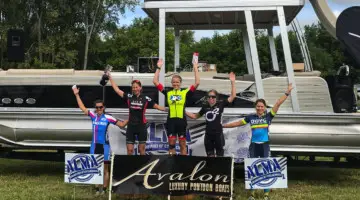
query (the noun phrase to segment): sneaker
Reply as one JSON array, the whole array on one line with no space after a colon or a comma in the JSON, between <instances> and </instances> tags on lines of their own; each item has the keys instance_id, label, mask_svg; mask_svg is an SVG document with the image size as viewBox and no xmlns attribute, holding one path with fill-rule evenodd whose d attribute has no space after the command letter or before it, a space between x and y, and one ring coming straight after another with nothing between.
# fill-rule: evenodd
<instances>
[{"instance_id":1,"label":"sneaker","mask_svg":"<svg viewBox=\"0 0 360 200\"><path fill-rule=\"evenodd\" d=\"M264 200L270 200L270 197L266 195L264 196Z\"/></svg>"},{"instance_id":2,"label":"sneaker","mask_svg":"<svg viewBox=\"0 0 360 200\"><path fill-rule=\"evenodd\" d=\"M96 188L96 191L95 196L99 196L101 193L99 188Z\"/></svg>"},{"instance_id":3,"label":"sneaker","mask_svg":"<svg viewBox=\"0 0 360 200\"><path fill-rule=\"evenodd\" d=\"M247 199L250 200L255 200L254 196L251 196Z\"/></svg>"},{"instance_id":4,"label":"sneaker","mask_svg":"<svg viewBox=\"0 0 360 200\"><path fill-rule=\"evenodd\" d=\"M107 189L105 188L104 187L100 194L103 195L105 195L107 193Z\"/></svg>"}]
</instances>

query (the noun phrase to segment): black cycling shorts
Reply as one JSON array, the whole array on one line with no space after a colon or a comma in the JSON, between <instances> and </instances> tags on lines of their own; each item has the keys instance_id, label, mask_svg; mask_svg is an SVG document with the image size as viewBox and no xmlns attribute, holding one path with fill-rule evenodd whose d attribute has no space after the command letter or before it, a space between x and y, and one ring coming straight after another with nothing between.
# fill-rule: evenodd
<instances>
[{"instance_id":1,"label":"black cycling shorts","mask_svg":"<svg viewBox=\"0 0 360 200\"><path fill-rule=\"evenodd\" d=\"M167 133L168 138L174 138L178 137L180 141L181 140L186 140L187 122L185 119L177 118L168 118L166 125Z\"/></svg>"},{"instance_id":2,"label":"black cycling shorts","mask_svg":"<svg viewBox=\"0 0 360 200\"><path fill-rule=\"evenodd\" d=\"M270 152L270 147L269 142L265 142L267 143L256 144L258 143L251 143L249 147L249 158L262 158L271 157Z\"/></svg>"},{"instance_id":3,"label":"black cycling shorts","mask_svg":"<svg viewBox=\"0 0 360 200\"><path fill-rule=\"evenodd\" d=\"M215 156L213 155L220 156L224 156L224 148L225 142L223 133L209 134L205 133L204 141L205 147L205 149L207 156Z\"/></svg>"},{"instance_id":4,"label":"black cycling shorts","mask_svg":"<svg viewBox=\"0 0 360 200\"><path fill-rule=\"evenodd\" d=\"M126 143L129 144L134 144L137 136L137 141L138 139L139 144L143 144L146 143L147 139L147 131L146 124L129 124L128 126L127 124L126 139Z\"/></svg>"}]
</instances>

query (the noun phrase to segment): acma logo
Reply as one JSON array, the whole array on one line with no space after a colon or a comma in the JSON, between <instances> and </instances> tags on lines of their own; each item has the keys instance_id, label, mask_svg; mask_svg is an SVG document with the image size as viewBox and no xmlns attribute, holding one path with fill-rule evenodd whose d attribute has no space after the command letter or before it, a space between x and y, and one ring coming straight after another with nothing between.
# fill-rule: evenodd
<instances>
[{"instance_id":1,"label":"acma logo","mask_svg":"<svg viewBox=\"0 0 360 200\"><path fill-rule=\"evenodd\" d=\"M256 185L262 187L268 187L272 185L276 182L278 178L282 178L285 179L281 166L279 163L275 158L271 159L263 158L253 162L251 166L246 166L247 172L247 176L246 178L251 181L250 186L252 187Z\"/></svg>"},{"instance_id":2,"label":"acma logo","mask_svg":"<svg viewBox=\"0 0 360 200\"><path fill-rule=\"evenodd\" d=\"M69 176L68 178L70 183L73 179L79 182L86 182L93 178L94 175L99 174L99 176L101 176L101 172L99 169L101 166L99 162L96 159L94 155L89 156L87 155L82 154L74 156L71 160L67 160L66 168L66 172Z\"/></svg>"}]
</instances>

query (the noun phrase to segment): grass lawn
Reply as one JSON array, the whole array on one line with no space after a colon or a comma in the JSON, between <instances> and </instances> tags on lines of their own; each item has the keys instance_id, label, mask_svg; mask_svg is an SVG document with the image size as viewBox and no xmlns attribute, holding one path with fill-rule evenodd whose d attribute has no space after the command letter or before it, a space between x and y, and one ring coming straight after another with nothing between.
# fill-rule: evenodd
<instances>
[{"instance_id":1,"label":"grass lawn","mask_svg":"<svg viewBox=\"0 0 360 200\"><path fill-rule=\"evenodd\" d=\"M60 162L34 161L0 159L0 200L51 200L49 199L69 200L74 199L74 185L64 183L64 164ZM289 189L280 189L274 190L271 194L271 199L284 200L310 200L314 199L319 200L348 200L359 199L360 177L360 170L354 169L315 168L314 167L302 168L289 167L288 172L289 180ZM242 200L247 199L248 193L244 190L243 176L244 172L242 166L235 169L235 199ZM102 198L94 197L94 190L92 190L90 185L85 187L76 187L76 199L107 199L107 196ZM159 197L151 197L150 199L154 200L167 199ZM258 190L257 196L261 199L263 192ZM112 199L125 199L123 198L115 197ZM208 199L206 198L196 198L199 199Z\"/></svg>"}]
</instances>

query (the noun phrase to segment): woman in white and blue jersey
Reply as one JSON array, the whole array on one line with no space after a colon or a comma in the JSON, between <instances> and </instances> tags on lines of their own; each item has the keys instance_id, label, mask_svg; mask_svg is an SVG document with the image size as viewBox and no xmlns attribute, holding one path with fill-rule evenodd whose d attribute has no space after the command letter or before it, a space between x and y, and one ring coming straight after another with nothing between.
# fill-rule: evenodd
<instances>
[{"instance_id":1,"label":"woman in white and blue jersey","mask_svg":"<svg viewBox=\"0 0 360 200\"><path fill-rule=\"evenodd\" d=\"M231 128L248 124L250 124L252 132L251 143L249 147L249 158L255 158L270 157L269 131L269 127L273 118L274 118L279 108L282 104L287 98L290 94L290 93L293 88L291 83L290 83L287 90L283 96L278 99L275 105L271 108L270 112L266 112L266 103L264 99L260 99L256 100L255 105L256 109L256 113L247 116L242 120L223 125L224 128ZM265 188L264 192L265 192L264 200L269 200L269 194L270 190ZM254 190L252 190L252 193L248 200L255 200L254 195Z\"/></svg>"},{"instance_id":2,"label":"woman in white and blue jersey","mask_svg":"<svg viewBox=\"0 0 360 200\"><path fill-rule=\"evenodd\" d=\"M93 111L87 109L83 103L80 97L79 92L79 87L78 89L75 84L72 89L76 98L79 107L85 115L89 116L92 121L92 140L90 150L90 154L104 154L104 184L101 193L98 184L96 187L96 194L105 193L109 185L110 176L109 172L110 160L110 147L109 143L106 139L106 135L109 124L118 125L116 126L122 127L126 126L128 121L127 120L123 122L118 120L110 115L105 114L105 106L103 100L97 100L94 102L95 110Z\"/></svg>"}]
</instances>

